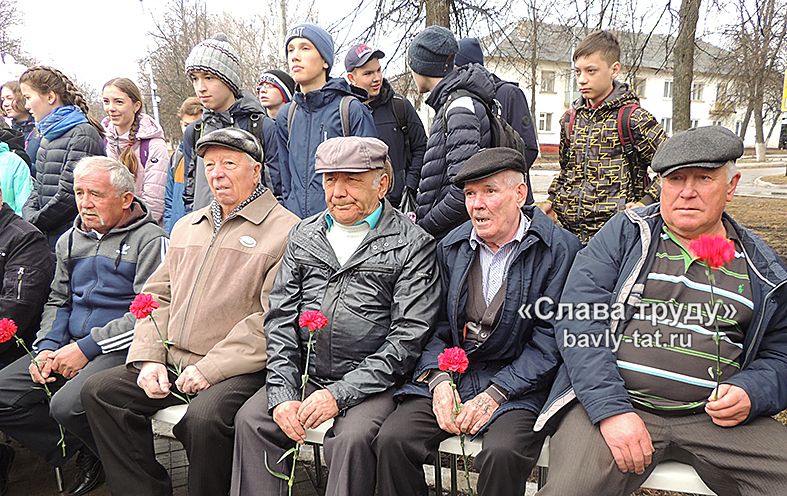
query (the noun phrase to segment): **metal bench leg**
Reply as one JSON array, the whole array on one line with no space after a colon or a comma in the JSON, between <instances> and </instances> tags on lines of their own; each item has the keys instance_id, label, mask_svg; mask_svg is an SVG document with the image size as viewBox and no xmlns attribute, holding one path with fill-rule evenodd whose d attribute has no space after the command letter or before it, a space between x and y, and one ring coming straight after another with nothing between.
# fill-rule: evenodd
<instances>
[{"instance_id":1,"label":"metal bench leg","mask_svg":"<svg viewBox=\"0 0 787 496\"><path fill-rule=\"evenodd\" d=\"M320 445L316 444L311 444L313 449L315 466L316 476L315 480L318 488L322 488L323 484L322 466L321 457L321 449Z\"/></svg>"},{"instance_id":2,"label":"metal bench leg","mask_svg":"<svg viewBox=\"0 0 787 496\"><path fill-rule=\"evenodd\" d=\"M55 467L54 472L55 470L55 474L58 491L62 493L64 491L64 487L62 469L61 467Z\"/></svg>"},{"instance_id":3,"label":"metal bench leg","mask_svg":"<svg viewBox=\"0 0 787 496\"><path fill-rule=\"evenodd\" d=\"M450 455L450 473L451 485L450 496L457 496L458 492L457 475L457 455Z\"/></svg>"},{"instance_id":4,"label":"metal bench leg","mask_svg":"<svg viewBox=\"0 0 787 496\"><path fill-rule=\"evenodd\" d=\"M442 477L440 457L439 451L433 454L434 458L434 462L435 484L435 492L436 496L442 496Z\"/></svg>"},{"instance_id":5,"label":"metal bench leg","mask_svg":"<svg viewBox=\"0 0 787 496\"><path fill-rule=\"evenodd\" d=\"M538 467L537 474L537 487L539 490L543 488L546 482L546 481L548 474L548 468L544 467Z\"/></svg>"}]
</instances>

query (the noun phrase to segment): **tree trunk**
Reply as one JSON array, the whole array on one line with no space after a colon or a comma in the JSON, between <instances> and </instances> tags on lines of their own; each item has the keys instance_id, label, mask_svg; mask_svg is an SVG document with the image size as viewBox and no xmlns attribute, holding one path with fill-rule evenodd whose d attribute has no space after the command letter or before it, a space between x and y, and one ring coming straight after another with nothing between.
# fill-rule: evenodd
<instances>
[{"instance_id":1,"label":"tree trunk","mask_svg":"<svg viewBox=\"0 0 787 496\"><path fill-rule=\"evenodd\" d=\"M741 123L741 129L739 134L740 140L745 140L750 119L753 112L754 106L751 99L747 107L746 112L743 119Z\"/></svg>"},{"instance_id":2,"label":"tree trunk","mask_svg":"<svg viewBox=\"0 0 787 496\"><path fill-rule=\"evenodd\" d=\"M531 88L530 109L531 119L536 130L537 128L536 123L539 121L536 113L536 88L538 60L538 43L537 39L538 25L538 21L536 4L536 0L532 0L531 9L532 14L531 37L531 55L530 59L531 75Z\"/></svg>"},{"instance_id":3,"label":"tree trunk","mask_svg":"<svg viewBox=\"0 0 787 496\"><path fill-rule=\"evenodd\" d=\"M280 0L279 9L279 46L283 49L278 52L284 64L283 67L287 67L287 60L286 53L285 44L287 33L287 15L286 0Z\"/></svg>"},{"instance_id":4,"label":"tree trunk","mask_svg":"<svg viewBox=\"0 0 787 496\"><path fill-rule=\"evenodd\" d=\"M426 26L437 25L450 29L450 0L424 0L426 13Z\"/></svg>"},{"instance_id":5,"label":"tree trunk","mask_svg":"<svg viewBox=\"0 0 787 496\"><path fill-rule=\"evenodd\" d=\"M693 76L693 61L695 44L696 28L698 20L701 0L686 0L681 3L679 14L679 21L680 25L673 52L673 65L674 69L673 78L672 126L674 132L681 131L691 127L691 95Z\"/></svg>"}]
</instances>

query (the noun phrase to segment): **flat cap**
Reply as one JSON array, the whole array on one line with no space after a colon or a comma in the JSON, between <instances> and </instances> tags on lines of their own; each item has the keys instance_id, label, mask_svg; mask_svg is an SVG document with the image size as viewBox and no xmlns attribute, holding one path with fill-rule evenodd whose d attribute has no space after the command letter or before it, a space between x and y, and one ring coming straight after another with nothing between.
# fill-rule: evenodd
<instances>
[{"instance_id":1,"label":"flat cap","mask_svg":"<svg viewBox=\"0 0 787 496\"><path fill-rule=\"evenodd\" d=\"M356 173L385 168L388 151L388 146L382 141L376 138L368 137L351 136L349 137L339 137L331 138L321 143L316 150L315 165L315 172L319 174L330 172L345 172Z\"/></svg>"},{"instance_id":2,"label":"flat cap","mask_svg":"<svg viewBox=\"0 0 787 496\"><path fill-rule=\"evenodd\" d=\"M232 149L246 153L255 160L261 163L263 159L263 154L261 146L255 136L244 130L232 127L213 131L198 140L195 147L198 155L203 158L208 148L212 146L220 146Z\"/></svg>"},{"instance_id":3,"label":"flat cap","mask_svg":"<svg viewBox=\"0 0 787 496\"><path fill-rule=\"evenodd\" d=\"M483 149L467 159L453 179L453 184L462 189L465 183L488 177L505 170L514 170L526 175L527 169L525 159L521 153L513 149L501 147Z\"/></svg>"},{"instance_id":4,"label":"flat cap","mask_svg":"<svg viewBox=\"0 0 787 496\"><path fill-rule=\"evenodd\" d=\"M742 140L734 133L728 129L721 126L705 126L686 130L675 134L660 146L652 159L651 166L654 171L664 177L681 168L690 167L719 168L729 161L739 159L743 154L744 148Z\"/></svg>"}]
</instances>

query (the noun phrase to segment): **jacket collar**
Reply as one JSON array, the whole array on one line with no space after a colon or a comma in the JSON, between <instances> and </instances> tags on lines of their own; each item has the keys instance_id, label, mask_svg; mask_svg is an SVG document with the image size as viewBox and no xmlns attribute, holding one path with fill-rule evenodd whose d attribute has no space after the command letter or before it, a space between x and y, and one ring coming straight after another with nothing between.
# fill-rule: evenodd
<instances>
[{"instance_id":1,"label":"jacket collar","mask_svg":"<svg viewBox=\"0 0 787 496\"><path fill-rule=\"evenodd\" d=\"M242 217L248 221L256 225L260 225L268 215L279 203L268 188L257 198L247 205L236 214L237 217ZM209 205L197 211L190 223L197 224L205 220L211 223L211 211Z\"/></svg>"}]
</instances>

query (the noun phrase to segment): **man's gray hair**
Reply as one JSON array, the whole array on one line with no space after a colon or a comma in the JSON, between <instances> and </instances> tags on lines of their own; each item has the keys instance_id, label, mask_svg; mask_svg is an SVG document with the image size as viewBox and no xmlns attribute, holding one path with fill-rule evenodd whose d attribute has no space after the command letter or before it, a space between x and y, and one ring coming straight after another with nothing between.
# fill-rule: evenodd
<instances>
[{"instance_id":1,"label":"man's gray hair","mask_svg":"<svg viewBox=\"0 0 787 496\"><path fill-rule=\"evenodd\" d=\"M134 177L125 165L114 159L101 156L92 156L83 158L76 164L73 174L75 180L88 175L91 171L100 170L107 171L110 175L110 181L119 196L127 192L134 193L136 186Z\"/></svg>"},{"instance_id":2,"label":"man's gray hair","mask_svg":"<svg viewBox=\"0 0 787 496\"><path fill-rule=\"evenodd\" d=\"M515 188L520 184L526 184L526 174L520 171L515 170L511 169L506 170L501 172L506 172L505 177L505 183L508 187Z\"/></svg>"},{"instance_id":3,"label":"man's gray hair","mask_svg":"<svg viewBox=\"0 0 787 496\"><path fill-rule=\"evenodd\" d=\"M729 183L736 174L737 172L737 165L735 160L731 160L726 162L724 166L726 173L727 182Z\"/></svg>"}]
</instances>

